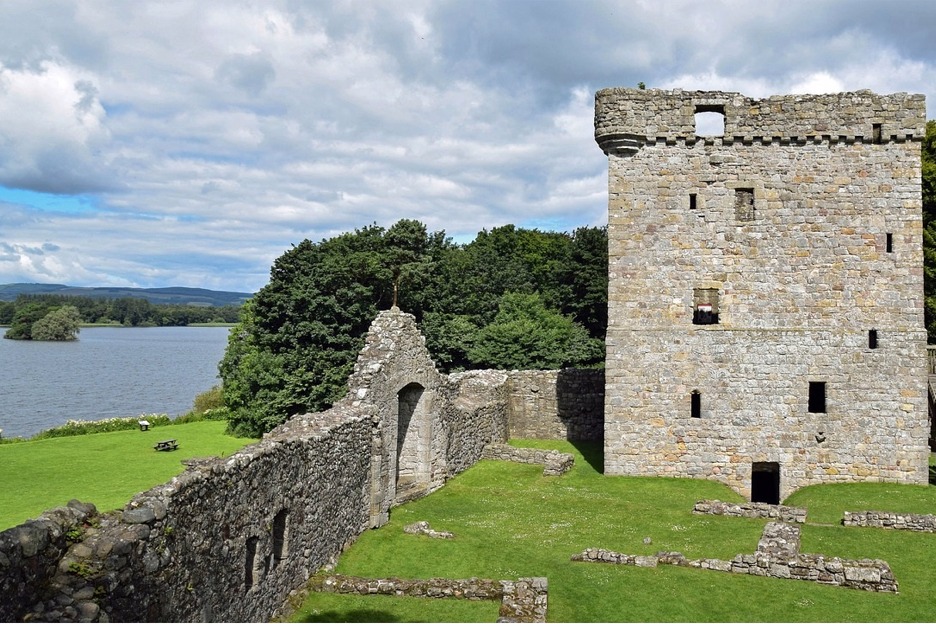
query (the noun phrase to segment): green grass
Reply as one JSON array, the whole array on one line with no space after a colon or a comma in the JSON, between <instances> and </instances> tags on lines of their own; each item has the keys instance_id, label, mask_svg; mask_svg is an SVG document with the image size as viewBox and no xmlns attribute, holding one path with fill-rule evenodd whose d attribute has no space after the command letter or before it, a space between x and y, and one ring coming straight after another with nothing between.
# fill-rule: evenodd
<instances>
[{"instance_id":1,"label":"green grass","mask_svg":"<svg viewBox=\"0 0 936 624\"><path fill-rule=\"evenodd\" d=\"M336 573L375 577L426 578L433 577L510 579L528 575L548 577L550 621L762 621L936 621L936 604L931 595L936 582L936 535L841 527L842 511L872 509L936 513L936 487L865 484L809 487L797 492L787 503L808 507L810 523L803 527L803 551L853 558L881 558L889 562L900 584L900 595L877 594L798 581L762 578L667 566L652 569L570 562L570 556L588 547L602 547L633 554L653 554L662 550L679 550L689 558L710 557L729 559L738 553L754 551L766 520L692 515L692 505L701 498L742 501L736 492L713 482L682 479L605 477L600 474L600 450L558 442L523 442L530 447L555 448L576 454L576 468L560 478L544 478L539 467L484 460L430 496L393 509L390 522L380 529L367 532L340 557ZM311 593L293 617L294 621L494 621L498 604L447 600L411 600L382 596L356 597ZM455 532L453 541L403 534L403 525L427 519L435 529Z\"/></svg>"},{"instance_id":2,"label":"green grass","mask_svg":"<svg viewBox=\"0 0 936 624\"><path fill-rule=\"evenodd\" d=\"M230 454L253 440L225 435L226 421L203 421L193 423L155 427L145 432L133 430L29 441L0 445L0 530L12 527L53 507L65 505L71 498L94 503L101 512L122 507L136 494L168 480L184 470L183 459ZM176 438L180 448L173 452L156 452L153 448L155 441Z\"/></svg>"}]
</instances>

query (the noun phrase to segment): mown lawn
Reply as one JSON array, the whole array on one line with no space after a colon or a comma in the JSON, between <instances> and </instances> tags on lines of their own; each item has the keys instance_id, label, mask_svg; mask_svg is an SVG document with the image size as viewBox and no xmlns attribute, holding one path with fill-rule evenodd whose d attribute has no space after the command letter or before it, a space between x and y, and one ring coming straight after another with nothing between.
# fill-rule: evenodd
<instances>
[{"instance_id":1,"label":"mown lawn","mask_svg":"<svg viewBox=\"0 0 936 624\"><path fill-rule=\"evenodd\" d=\"M144 432L133 430L55 438L0 445L0 530L12 527L53 507L65 505L71 499L94 503L101 512L123 507L133 495L166 481L185 470L181 459L229 454L254 440L225 435L226 421L202 421L191 423L156 427ZM153 448L155 442L172 438L178 441L179 449L171 452L156 452Z\"/></svg>"},{"instance_id":2,"label":"mown lawn","mask_svg":"<svg viewBox=\"0 0 936 624\"><path fill-rule=\"evenodd\" d=\"M375 577L428 578L432 577L512 579L523 576L548 577L550 621L732 621L751 622L796 621L936 621L936 564L936 535L841 527L842 511L871 509L936 513L936 487L865 484L809 487L797 492L787 503L808 507L810 523L803 527L803 551L853 558L880 558L889 562L900 584L900 595L877 594L792 580L779 580L665 566L654 569L570 562L570 556L588 547L603 547L627 553L649 554L672 549L691 557L730 558L741 552L753 552L766 521L692 515L693 502L703 498L741 501L732 490L712 482L681 479L602 477L598 450L583 446L585 454L566 442L523 442L519 444L576 453L576 467L564 477L545 478L537 467L484 460L429 497L393 509L389 525L366 533L339 559L337 573ZM412 599L378 596L356 597L310 593L292 621L495 621L499 605L489 602ZM427 519L435 529L453 531L457 537L450 542L402 533L403 525Z\"/></svg>"}]
</instances>

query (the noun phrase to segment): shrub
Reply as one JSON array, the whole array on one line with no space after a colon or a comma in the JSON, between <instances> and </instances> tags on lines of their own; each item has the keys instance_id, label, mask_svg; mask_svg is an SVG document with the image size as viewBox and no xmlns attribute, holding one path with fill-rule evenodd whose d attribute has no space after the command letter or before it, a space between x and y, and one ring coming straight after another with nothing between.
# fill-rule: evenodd
<instances>
[{"instance_id":1,"label":"shrub","mask_svg":"<svg viewBox=\"0 0 936 624\"><path fill-rule=\"evenodd\" d=\"M193 411L197 413L205 413L209 411L224 407L224 400L221 386L217 385L204 392L197 395L194 400ZM219 420L223 418L209 418L215 420Z\"/></svg>"},{"instance_id":2,"label":"shrub","mask_svg":"<svg viewBox=\"0 0 936 624\"><path fill-rule=\"evenodd\" d=\"M68 420L65 425L49 429L41 432L32 437L33 440L61 437L135 429L140 421L145 419L153 427L170 424L172 421L167 414L144 414L137 417L112 418L95 421Z\"/></svg>"}]
</instances>

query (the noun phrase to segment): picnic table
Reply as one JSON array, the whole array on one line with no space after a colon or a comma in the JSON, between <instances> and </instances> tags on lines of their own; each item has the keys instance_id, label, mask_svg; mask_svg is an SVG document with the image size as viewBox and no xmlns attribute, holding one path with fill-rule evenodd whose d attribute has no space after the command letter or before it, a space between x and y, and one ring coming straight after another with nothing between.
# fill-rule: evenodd
<instances>
[{"instance_id":1,"label":"picnic table","mask_svg":"<svg viewBox=\"0 0 936 624\"><path fill-rule=\"evenodd\" d=\"M174 439L168 439L170 440L158 441L154 446L155 451L167 451L176 450L178 447L177 441Z\"/></svg>"}]
</instances>

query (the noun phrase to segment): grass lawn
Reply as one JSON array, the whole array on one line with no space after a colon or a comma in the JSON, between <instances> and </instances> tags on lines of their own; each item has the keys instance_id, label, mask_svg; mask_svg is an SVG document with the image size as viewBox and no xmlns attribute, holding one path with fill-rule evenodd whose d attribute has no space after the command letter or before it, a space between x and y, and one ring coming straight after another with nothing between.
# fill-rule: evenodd
<instances>
[{"instance_id":1,"label":"grass lawn","mask_svg":"<svg viewBox=\"0 0 936 624\"><path fill-rule=\"evenodd\" d=\"M337 573L376 577L427 578L431 577L512 579L523 576L547 576L549 583L549 619L553 621L743 621L936 621L932 588L936 586L936 535L841 527L842 511L869 509L936 513L936 487L871 484L818 486L802 489L786 502L809 508L809 523L802 528L803 551L850 558L880 558L889 562L900 584L900 595L877 594L792 580L780 580L666 566L643 568L570 562L570 556L588 547L603 547L635 555L675 549L690 557L730 558L739 553L754 551L766 520L692 515L692 505L702 497L741 502L739 495L715 482L682 479L605 477L600 474L600 450L583 446L580 451L568 443L525 441L519 444L575 453L577 466L565 476L546 478L539 467L484 460L430 496L393 509L388 525L366 533L339 559ZM369 596L362 597L310 594L293 617L294 621L495 621L498 607L496 603ZM434 529L453 531L457 537L449 541L402 533L403 525L427 519Z\"/></svg>"},{"instance_id":2,"label":"grass lawn","mask_svg":"<svg viewBox=\"0 0 936 624\"><path fill-rule=\"evenodd\" d=\"M136 494L168 480L184 470L183 459L229 454L254 440L224 435L226 421L202 421L192 423L157 427L145 432L132 430L39 440L0 445L0 530L12 527L51 508L64 505L71 499L94 503L101 512L122 507ZM179 444L178 450L171 452L156 452L153 448L154 442L175 437Z\"/></svg>"}]
</instances>

